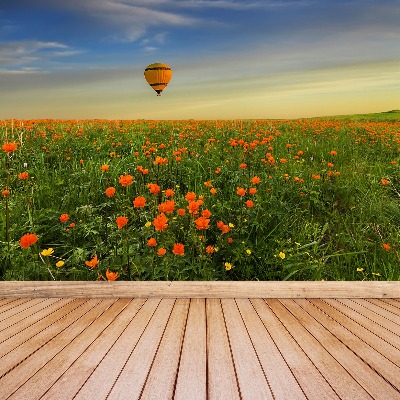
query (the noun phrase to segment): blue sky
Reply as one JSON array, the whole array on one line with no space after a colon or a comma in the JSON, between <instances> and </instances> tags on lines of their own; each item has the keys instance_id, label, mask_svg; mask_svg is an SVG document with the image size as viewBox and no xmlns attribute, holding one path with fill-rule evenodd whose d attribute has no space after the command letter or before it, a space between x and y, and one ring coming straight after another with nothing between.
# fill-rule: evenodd
<instances>
[{"instance_id":1,"label":"blue sky","mask_svg":"<svg viewBox=\"0 0 400 400\"><path fill-rule=\"evenodd\" d=\"M175 119L287 118L384 111L400 108L400 0L146 0L14 0L0 3L0 119L13 118L23 119L38 118ZM158 98L143 78L143 69L152 62L165 62L173 68L173 77L162 96Z\"/></svg>"}]
</instances>

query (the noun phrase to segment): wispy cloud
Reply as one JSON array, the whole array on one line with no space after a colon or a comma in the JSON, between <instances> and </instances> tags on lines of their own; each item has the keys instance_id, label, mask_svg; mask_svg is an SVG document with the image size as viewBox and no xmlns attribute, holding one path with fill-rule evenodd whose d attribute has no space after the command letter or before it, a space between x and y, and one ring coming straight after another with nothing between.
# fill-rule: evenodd
<instances>
[{"instance_id":1,"label":"wispy cloud","mask_svg":"<svg viewBox=\"0 0 400 400\"><path fill-rule=\"evenodd\" d=\"M51 60L60 57L66 57L78 54L80 54L80 51L72 49L69 46L62 43L52 42L25 40L18 41L0 42L0 67L4 68L8 66L14 67L23 65L26 67L21 69L21 71L32 69L34 69L33 63L41 62Z\"/></svg>"}]
</instances>

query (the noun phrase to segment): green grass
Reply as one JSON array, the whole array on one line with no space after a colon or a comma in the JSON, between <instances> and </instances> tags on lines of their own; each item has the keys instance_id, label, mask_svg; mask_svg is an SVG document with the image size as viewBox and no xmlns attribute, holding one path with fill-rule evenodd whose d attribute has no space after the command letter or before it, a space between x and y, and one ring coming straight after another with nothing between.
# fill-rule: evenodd
<instances>
[{"instance_id":1,"label":"green grass","mask_svg":"<svg viewBox=\"0 0 400 400\"><path fill-rule=\"evenodd\" d=\"M16 151L1 153L0 187L3 192L0 208L0 262L2 279L35 280L84 280L107 279L106 271L119 272L119 279L132 280L322 280L399 280L400 180L399 176L400 132L400 110L394 110L386 113L292 120L206 121L49 121L1 121L0 128L3 143L18 142ZM160 207L168 200L174 200L174 211L165 211L168 227L156 231L153 221L162 211ZM39 240L27 248L21 248L20 239L26 233L36 234ZM196 193L197 213L190 214L187 192ZM209 228L198 230L195 221L205 212ZM120 175L131 175L134 182L124 188L119 182ZM145 207L135 208L132 201L139 195L146 199ZM118 230L116 219L119 215L128 218L127 225ZM161 191L157 194L150 194L149 183L159 184ZM173 254L176 243L184 244L184 255ZM104 190L115 186L116 196L107 197ZM88 264L96 256L100 263L92 268ZM60 214L68 214L68 221L60 222ZM172 197L165 196L167 188L175 191ZM41 253L50 247L54 251L49 256ZM17 177L22 172L28 172L27 180ZM154 246L147 246L151 237L158 243ZM244 196L237 194L238 187L245 190ZM185 209L185 215L179 215L177 209ZM165 256L157 253L161 248L166 250ZM260 178L259 184L251 182L254 177ZM165 163L155 164L156 157ZM60 267L55 266L58 261L65 263ZM100 170L106 163L108 170Z\"/></svg>"}]
</instances>

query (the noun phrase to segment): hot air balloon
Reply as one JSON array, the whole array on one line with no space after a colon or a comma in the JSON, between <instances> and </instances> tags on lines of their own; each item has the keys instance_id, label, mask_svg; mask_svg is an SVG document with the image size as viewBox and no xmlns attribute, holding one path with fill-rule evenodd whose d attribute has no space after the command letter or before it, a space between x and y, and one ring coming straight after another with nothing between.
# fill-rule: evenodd
<instances>
[{"instance_id":1,"label":"hot air balloon","mask_svg":"<svg viewBox=\"0 0 400 400\"><path fill-rule=\"evenodd\" d=\"M144 76L146 80L153 89L157 92L157 96L161 96L161 93L165 88L169 82L172 76L172 71L170 67L166 64L162 63L154 63L147 66L144 72Z\"/></svg>"}]
</instances>

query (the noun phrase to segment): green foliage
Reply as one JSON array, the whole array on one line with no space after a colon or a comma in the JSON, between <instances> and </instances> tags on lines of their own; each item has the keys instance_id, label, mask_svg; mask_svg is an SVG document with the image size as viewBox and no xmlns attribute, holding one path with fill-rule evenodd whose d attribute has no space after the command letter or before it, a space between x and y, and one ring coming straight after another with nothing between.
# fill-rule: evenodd
<instances>
[{"instance_id":1,"label":"green foliage","mask_svg":"<svg viewBox=\"0 0 400 400\"><path fill-rule=\"evenodd\" d=\"M393 111L380 114L295 120L207 121L2 121L0 128L3 143L18 143L17 150L1 152L0 188L2 192L0 208L0 273L3 279L44 280L83 280L112 279L110 272L118 273L118 279L135 280L398 280L400 276L399 266L400 182L399 172L400 112ZM26 248L21 248L20 239L25 233L35 233L39 240ZM153 221L164 212L166 225L158 230ZM146 198L145 206L135 206L133 202L139 196ZM118 227L116 221L121 215L129 219L126 225ZM119 177L130 175L133 180L123 187ZM115 187L116 195L106 196L106 188ZM157 185L161 191L152 193L150 184ZM177 248L176 244L184 244L184 250ZM193 200L186 196L193 191Z\"/></svg>"}]
</instances>

